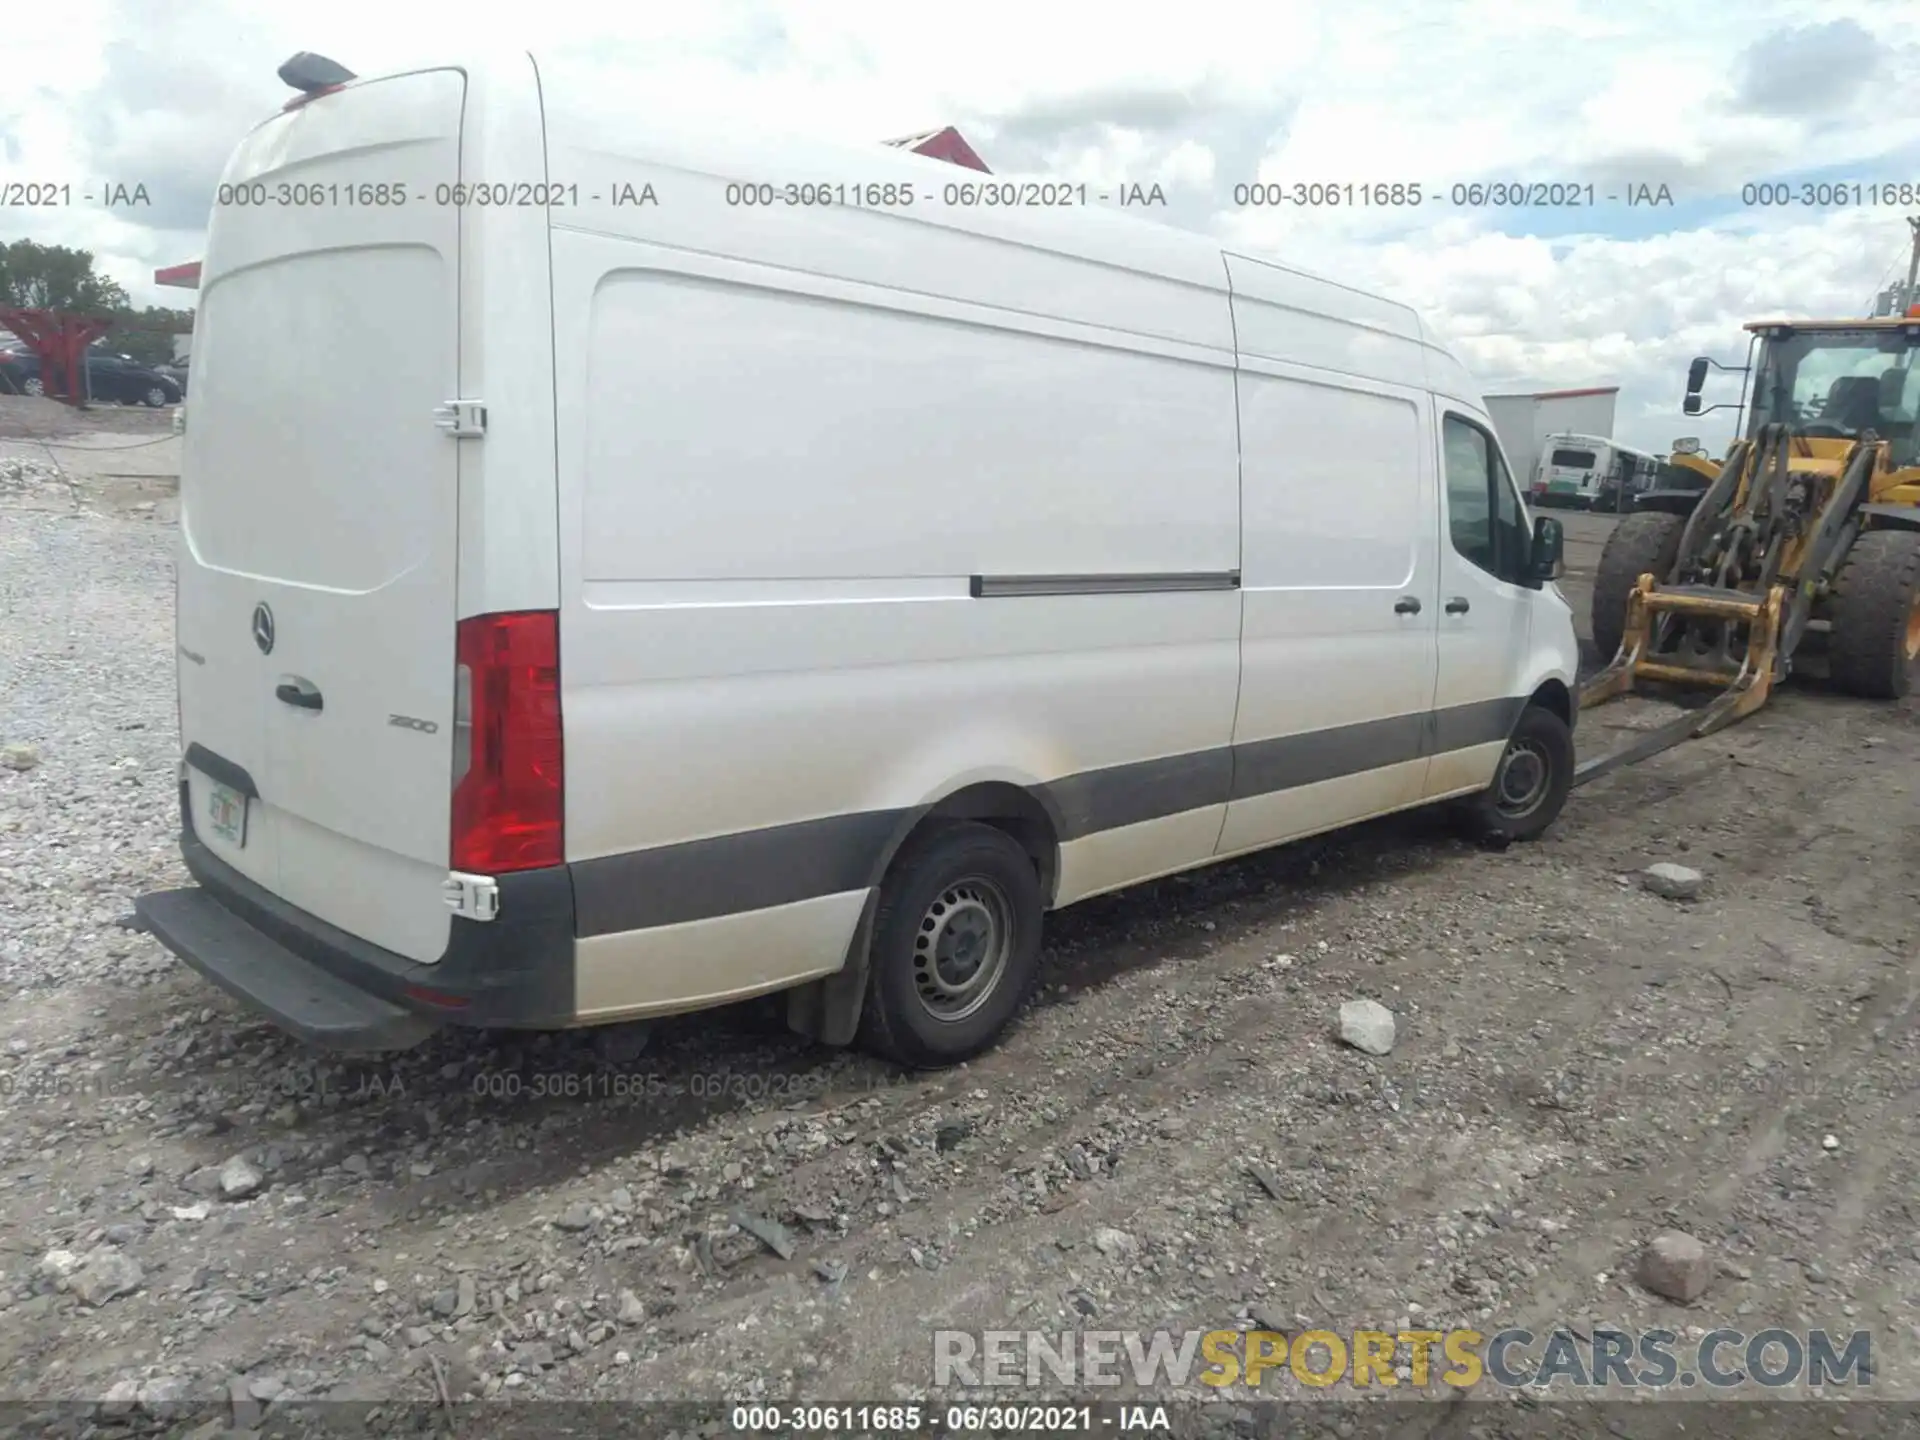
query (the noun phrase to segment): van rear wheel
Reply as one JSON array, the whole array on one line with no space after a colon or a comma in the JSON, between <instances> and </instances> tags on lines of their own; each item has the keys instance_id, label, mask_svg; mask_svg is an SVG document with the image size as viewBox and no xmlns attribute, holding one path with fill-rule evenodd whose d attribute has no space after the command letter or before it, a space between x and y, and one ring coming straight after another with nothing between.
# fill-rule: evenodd
<instances>
[{"instance_id":1,"label":"van rear wheel","mask_svg":"<svg viewBox=\"0 0 1920 1440\"><path fill-rule=\"evenodd\" d=\"M929 1070L959 1063L987 1049L1000 1035L1030 991L1038 974L1043 902L1035 866L1023 848L1002 831L983 824L963 823L943 828L907 845L883 884L869 952L869 987L859 1031L862 1046L901 1064Z\"/></svg>"},{"instance_id":2,"label":"van rear wheel","mask_svg":"<svg viewBox=\"0 0 1920 1440\"><path fill-rule=\"evenodd\" d=\"M1512 733L1490 786L1463 807L1467 827L1477 840L1501 845L1532 839L1544 832L1561 813L1570 790L1576 758L1570 727L1559 715L1539 704L1526 707Z\"/></svg>"}]
</instances>

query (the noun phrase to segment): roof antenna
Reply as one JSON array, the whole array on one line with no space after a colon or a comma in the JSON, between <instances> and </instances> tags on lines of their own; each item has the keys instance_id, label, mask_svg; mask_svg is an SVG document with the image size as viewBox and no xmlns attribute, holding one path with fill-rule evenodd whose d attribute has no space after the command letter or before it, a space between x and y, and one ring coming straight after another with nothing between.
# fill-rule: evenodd
<instances>
[{"instance_id":1,"label":"roof antenna","mask_svg":"<svg viewBox=\"0 0 1920 1440\"><path fill-rule=\"evenodd\" d=\"M343 85L357 78L354 73L330 58L310 52L299 52L279 67L277 75L284 83L308 96L312 96Z\"/></svg>"}]
</instances>

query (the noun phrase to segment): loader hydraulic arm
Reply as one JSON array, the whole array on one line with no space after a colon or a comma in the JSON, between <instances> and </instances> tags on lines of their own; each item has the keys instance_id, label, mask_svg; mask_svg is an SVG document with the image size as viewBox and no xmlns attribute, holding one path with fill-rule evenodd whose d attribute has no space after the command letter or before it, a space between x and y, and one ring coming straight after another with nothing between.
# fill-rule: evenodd
<instances>
[{"instance_id":1,"label":"loader hydraulic arm","mask_svg":"<svg viewBox=\"0 0 1920 1440\"><path fill-rule=\"evenodd\" d=\"M1886 451L1869 436L1851 444L1840 464L1818 456L1784 424L1768 424L1749 442L1739 442L1680 530L1671 565L1641 574L1628 595L1622 639L1612 662L1580 691L1583 710L1632 691L1643 681L1720 686L1720 692L1705 707L1690 711L1616 752L1595 758L1575 768L1576 786L1733 723L1760 709L1786 674L1818 602L1861 530L1863 501ZM1673 525L1671 515L1632 516L1626 524Z\"/></svg>"}]
</instances>

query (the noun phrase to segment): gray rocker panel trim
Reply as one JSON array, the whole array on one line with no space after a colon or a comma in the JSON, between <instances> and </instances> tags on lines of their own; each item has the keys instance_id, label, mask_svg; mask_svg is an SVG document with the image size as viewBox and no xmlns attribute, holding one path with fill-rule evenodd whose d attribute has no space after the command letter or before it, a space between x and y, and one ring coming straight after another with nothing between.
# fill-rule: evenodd
<instances>
[{"instance_id":1,"label":"gray rocker panel trim","mask_svg":"<svg viewBox=\"0 0 1920 1440\"><path fill-rule=\"evenodd\" d=\"M834 816L580 861L572 865L577 934L583 938L704 920L876 886L893 852L925 811L905 808ZM1036 798L1055 819L1060 842L1236 800L1257 797L1506 739L1528 702L1525 698L1505 698L1083 772L1039 786Z\"/></svg>"}]
</instances>

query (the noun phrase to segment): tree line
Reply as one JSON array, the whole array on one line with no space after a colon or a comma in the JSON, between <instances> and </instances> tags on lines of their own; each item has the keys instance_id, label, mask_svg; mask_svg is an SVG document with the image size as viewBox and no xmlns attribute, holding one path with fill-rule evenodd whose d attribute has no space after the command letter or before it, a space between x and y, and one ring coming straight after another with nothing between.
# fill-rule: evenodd
<instances>
[{"instance_id":1,"label":"tree line","mask_svg":"<svg viewBox=\"0 0 1920 1440\"><path fill-rule=\"evenodd\" d=\"M52 309L111 319L113 323L102 347L149 365L169 363L173 356L172 336L192 331L193 310L149 306L136 309L124 288L95 269L95 256L89 251L46 245L23 239L0 245L0 307Z\"/></svg>"}]
</instances>

